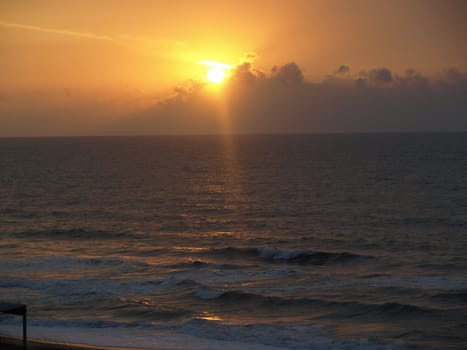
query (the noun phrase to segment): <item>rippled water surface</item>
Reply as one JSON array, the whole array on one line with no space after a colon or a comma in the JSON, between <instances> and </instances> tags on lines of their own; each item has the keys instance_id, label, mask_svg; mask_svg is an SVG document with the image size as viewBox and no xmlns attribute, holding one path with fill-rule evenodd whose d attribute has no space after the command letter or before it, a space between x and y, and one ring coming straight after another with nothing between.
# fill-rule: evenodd
<instances>
[{"instance_id":1,"label":"rippled water surface","mask_svg":"<svg viewBox=\"0 0 467 350\"><path fill-rule=\"evenodd\" d=\"M463 348L467 345L467 262L467 134L394 134L364 135L143 137L0 139L0 300L27 303L30 311L30 331L33 337L98 345L183 349L313 349L340 348L344 349ZM18 321L13 317L0 317L0 333L19 334Z\"/></svg>"}]
</instances>

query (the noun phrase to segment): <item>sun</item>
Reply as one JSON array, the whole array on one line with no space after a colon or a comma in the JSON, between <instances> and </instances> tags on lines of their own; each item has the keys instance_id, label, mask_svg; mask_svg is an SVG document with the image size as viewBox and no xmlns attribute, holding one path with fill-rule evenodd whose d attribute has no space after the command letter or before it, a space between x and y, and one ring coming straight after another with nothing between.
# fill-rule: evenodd
<instances>
[{"instance_id":1,"label":"sun","mask_svg":"<svg viewBox=\"0 0 467 350\"><path fill-rule=\"evenodd\" d=\"M207 74L207 80L213 83L219 84L225 79L226 75L225 71L221 68L217 67L213 67L211 68L210 68Z\"/></svg>"},{"instance_id":2,"label":"sun","mask_svg":"<svg viewBox=\"0 0 467 350\"><path fill-rule=\"evenodd\" d=\"M232 65L214 61L200 61L197 63L208 67L209 68L207 72L206 79L211 83L216 84L220 84L224 81L227 76L229 72L233 67Z\"/></svg>"}]
</instances>

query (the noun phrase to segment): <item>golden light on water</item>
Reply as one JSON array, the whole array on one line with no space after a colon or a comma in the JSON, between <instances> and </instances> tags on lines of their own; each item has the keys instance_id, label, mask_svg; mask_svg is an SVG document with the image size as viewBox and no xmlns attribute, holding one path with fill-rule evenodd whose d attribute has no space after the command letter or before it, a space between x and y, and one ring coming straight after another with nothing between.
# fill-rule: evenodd
<instances>
[{"instance_id":1,"label":"golden light on water","mask_svg":"<svg viewBox=\"0 0 467 350\"><path fill-rule=\"evenodd\" d=\"M211 321L221 321L222 319L222 318L218 316L208 312L203 312L199 317L199 319Z\"/></svg>"}]
</instances>

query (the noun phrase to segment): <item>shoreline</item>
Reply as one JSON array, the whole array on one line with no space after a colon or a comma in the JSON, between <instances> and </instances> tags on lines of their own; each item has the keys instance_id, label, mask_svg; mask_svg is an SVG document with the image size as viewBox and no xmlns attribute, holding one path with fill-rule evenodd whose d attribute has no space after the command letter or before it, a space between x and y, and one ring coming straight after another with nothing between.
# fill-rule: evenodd
<instances>
[{"instance_id":1,"label":"shoreline","mask_svg":"<svg viewBox=\"0 0 467 350\"><path fill-rule=\"evenodd\" d=\"M146 350L148 349L140 348L116 347L97 346L82 344L68 343L56 342L44 340L34 339L29 339L27 343L26 349L31 350L118 350ZM23 350L24 348L22 338L18 337L0 335L0 346L2 350Z\"/></svg>"}]
</instances>

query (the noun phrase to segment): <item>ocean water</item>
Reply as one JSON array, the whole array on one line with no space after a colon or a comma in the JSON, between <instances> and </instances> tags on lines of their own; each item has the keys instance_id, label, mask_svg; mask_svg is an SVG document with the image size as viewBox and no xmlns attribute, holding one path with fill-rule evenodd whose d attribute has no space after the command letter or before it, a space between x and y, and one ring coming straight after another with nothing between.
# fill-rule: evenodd
<instances>
[{"instance_id":1,"label":"ocean water","mask_svg":"<svg viewBox=\"0 0 467 350\"><path fill-rule=\"evenodd\" d=\"M347 135L114 137L0 139L0 300L27 303L29 310L29 331L32 338L85 344L156 349L454 349L467 348L467 133L449 134L395 134ZM0 334L21 334L21 323L17 317L0 315Z\"/></svg>"}]
</instances>

